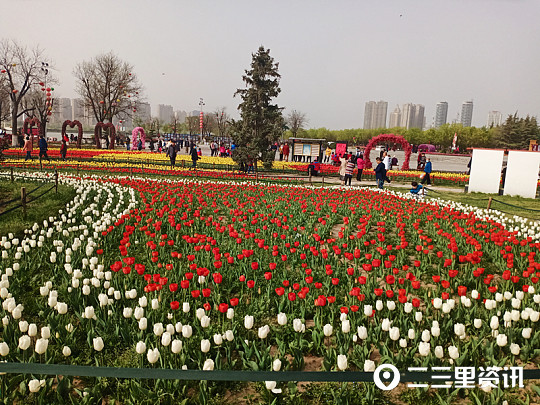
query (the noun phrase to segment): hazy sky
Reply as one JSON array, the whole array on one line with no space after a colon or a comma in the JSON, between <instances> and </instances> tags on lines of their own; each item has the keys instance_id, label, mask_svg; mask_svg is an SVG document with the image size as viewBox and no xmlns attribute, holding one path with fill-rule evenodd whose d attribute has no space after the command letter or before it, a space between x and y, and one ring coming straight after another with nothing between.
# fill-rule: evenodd
<instances>
[{"instance_id":1,"label":"hazy sky","mask_svg":"<svg viewBox=\"0 0 540 405\"><path fill-rule=\"evenodd\" d=\"M206 112L224 106L236 118L239 100L232 95L243 84L241 78L251 61L251 54L263 44L279 64L282 91L277 101L287 112L293 109L306 113L309 127L326 127L330 129L362 128L365 101L387 100L389 113L398 105L409 102L426 105L426 124L432 123L437 101L449 102L448 121L455 119L463 101L474 99L473 126L486 125L488 110L499 110L505 115L511 113L538 115L540 108L540 23L540 0L339 0L264 1L250 0L114 0L0 0L2 17L0 38L12 38L28 46L40 45L54 61L60 83L56 87L55 96L75 98L73 68L78 63L111 50L132 65L145 89L145 96L155 114L157 104L171 104L176 109L189 111L198 109L199 98L204 98Z\"/></svg>"}]
</instances>

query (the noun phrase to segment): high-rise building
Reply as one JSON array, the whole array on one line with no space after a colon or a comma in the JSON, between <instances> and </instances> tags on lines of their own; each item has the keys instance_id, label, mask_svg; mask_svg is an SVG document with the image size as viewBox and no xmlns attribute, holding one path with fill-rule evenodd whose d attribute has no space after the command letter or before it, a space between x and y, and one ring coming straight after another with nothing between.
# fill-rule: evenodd
<instances>
[{"instance_id":1,"label":"high-rise building","mask_svg":"<svg viewBox=\"0 0 540 405\"><path fill-rule=\"evenodd\" d=\"M437 103L436 108L435 119L434 128L438 128L447 123L448 104L445 100L444 102L441 102Z\"/></svg>"},{"instance_id":2,"label":"high-rise building","mask_svg":"<svg viewBox=\"0 0 540 405\"><path fill-rule=\"evenodd\" d=\"M135 121L136 123L135 117L143 122L146 122L150 121L151 117L151 107L149 103L141 102L137 102L135 111L136 110L133 115Z\"/></svg>"},{"instance_id":3,"label":"high-rise building","mask_svg":"<svg viewBox=\"0 0 540 405\"><path fill-rule=\"evenodd\" d=\"M170 123L172 118L174 117L174 113L173 108L171 105L167 105L159 104L157 108L157 116L159 120L163 123Z\"/></svg>"},{"instance_id":4,"label":"high-rise building","mask_svg":"<svg viewBox=\"0 0 540 405\"><path fill-rule=\"evenodd\" d=\"M186 112L181 110L178 110L174 112L174 116L178 122L182 123L185 122L186 116L187 118L187 114Z\"/></svg>"},{"instance_id":5,"label":"high-rise building","mask_svg":"<svg viewBox=\"0 0 540 405\"><path fill-rule=\"evenodd\" d=\"M82 123L84 123L85 119L84 110L84 101L81 99L73 99L72 102L72 120L76 120Z\"/></svg>"},{"instance_id":6,"label":"high-rise building","mask_svg":"<svg viewBox=\"0 0 540 405\"><path fill-rule=\"evenodd\" d=\"M474 101L466 101L462 103L461 116L461 122L464 127L468 127L472 126L473 103L473 102Z\"/></svg>"},{"instance_id":7,"label":"high-rise building","mask_svg":"<svg viewBox=\"0 0 540 405\"><path fill-rule=\"evenodd\" d=\"M390 113L389 120L389 128L400 127L401 125L401 111L398 105L396 107L392 113Z\"/></svg>"},{"instance_id":8,"label":"high-rise building","mask_svg":"<svg viewBox=\"0 0 540 405\"><path fill-rule=\"evenodd\" d=\"M385 128L386 124L387 108L388 104L386 101L381 101L377 102L373 101L370 101L365 103L364 124L364 129L368 129Z\"/></svg>"},{"instance_id":9,"label":"high-rise building","mask_svg":"<svg viewBox=\"0 0 540 405\"><path fill-rule=\"evenodd\" d=\"M424 116L425 109L424 105L423 105L418 104L414 105L414 118L413 122L411 126L412 127L423 129L425 125L425 114Z\"/></svg>"},{"instance_id":10,"label":"high-rise building","mask_svg":"<svg viewBox=\"0 0 540 405\"><path fill-rule=\"evenodd\" d=\"M490 111L488 112L487 125L488 127L495 126L500 126L502 123L502 113L499 111Z\"/></svg>"},{"instance_id":11,"label":"high-rise building","mask_svg":"<svg viewBox=\"0 0 540 405\"><path fill-rule=\"evenodd\" d=\"M67 98L58 98L54 100L53 109L53 113L51 117L51 122L58 123L62 123L66 120L72 120L72 112L71 99Z\"/></svg>"}]
</instances>

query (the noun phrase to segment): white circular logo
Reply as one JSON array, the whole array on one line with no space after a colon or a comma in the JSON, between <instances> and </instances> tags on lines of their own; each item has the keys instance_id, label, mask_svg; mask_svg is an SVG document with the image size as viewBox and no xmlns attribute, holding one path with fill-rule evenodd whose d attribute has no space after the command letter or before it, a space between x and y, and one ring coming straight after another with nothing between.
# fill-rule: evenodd
<instances>
[{"instance_id":1,"label":"white circular logo","mask_svg":"<svg viewBox=\"0 0 540 405\"><path fill-rule=\"evenodd\" d=\"M376 368L373 378L376 385L379 388L386 391L394 389L398 385L400 381L400 374L398 369L394 366L390 364L382 364ZM387 386L382 380L380 376L381 372L383 377L387 382L392 376L392 379ZM391 372L386 370L385 369L390 369Z\"/></svg>"}]
</instances>

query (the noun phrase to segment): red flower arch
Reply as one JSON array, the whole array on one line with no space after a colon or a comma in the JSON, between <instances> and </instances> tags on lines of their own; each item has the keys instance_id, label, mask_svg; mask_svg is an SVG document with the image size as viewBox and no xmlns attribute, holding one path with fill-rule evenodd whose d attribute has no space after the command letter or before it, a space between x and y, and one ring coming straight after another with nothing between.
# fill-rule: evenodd
<instances>
[{"instance_id":1,"label":"red flower arch","mask_svg":"<svg viewBox=\"0 0 540 405\"><path fill-rule=\"evenodd\" d=\"M137 127L133 129L132 134L132 148L133 150L137 150L137 145L138 141L137 138L139 137L142 142L142 147L144 150L145 146L146 138L146 134L143 127Z\"/></svg>"},{"instance_id":2,"label":"red flower arch","mask_svg":"<svg viewBox=\"0 0 540 405\"><path fill-rule=\"evenodd\" d=\"M78 135L76 143L77 147L77 148L81 148L81 146L83 135L83 130L82 125L78 120L70 121L72 120L67 120L63 122L61 133L62 139L66 136L66 130L67 126L74 128L76 125L78 129Z\"/></svg>"},{"instance_id":3,"label":"red flower arch","mask_svg":"<svg viewBox=\"0 0 540 405\"><path fill-rule=\"evenodd\" d=\"M405 151L405 159L403 164L400 170L409 170L409 166L410 156L412 152L412 147L405 138L399 135L389 134L381 134L371 139L365 149L364 154L365 168L372 168L372 163L369 158L370 150L376 145L382 143L398 143L402 145Z\"/></svg>"},{"instance_id":4,"label":"red flower arch","mask_svg":"<svg viewBox=\"0 0 540 405\"><path fill-rule=\"evenodd\" d=\"M41 134L42 132L41 122L36 118L31 118L29 117L24 120L23 127L23 136L27 134L28 128L29 126L30 128L30 134L28 134L32 143L34 142L34 137L32 129L33 126L36 126L38 129L38 133Z\"/></svg>"},{"instance_id":5,"label":"red flower arch","mask_svg":"<svg viewBox=\"0 0 540 405\"><path fill-rule=\"evenodd\" d=\"M109 149L114 149L115 143L116 133L114 125L112 123L108 123L98 122L95 127L94 133L94 137L96 144L96 148L101 149L101 137L102 129L105 128L110 128L109 143Z\"/></svg>"}]
</instances>

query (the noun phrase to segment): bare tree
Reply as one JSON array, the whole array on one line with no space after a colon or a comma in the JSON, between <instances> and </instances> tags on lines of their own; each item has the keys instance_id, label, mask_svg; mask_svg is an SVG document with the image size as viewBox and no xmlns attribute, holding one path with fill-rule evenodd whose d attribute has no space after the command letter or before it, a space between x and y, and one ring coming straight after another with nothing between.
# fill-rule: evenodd
<instances>
[{"instance_id":1,"label":"bare tree","mask_svg":"<svg viewBox=\"0 0 540 405\"><path fill-rule=\"evenodd\" d=\"M18 128L17 119L28 111L20 109L21 103L26 94L37 85L41 80L40 75L43 73L41 69L44 65L48 66L50 61L45 57L42 50L38 47L28 51L27 48L12 40L4 39L0 41L0 74L5 77L10 103L11 101L11 121L13 137L12 138L12 146L17 145L17 138Z\"/></svg>"},{"instance_id":2,"label":"bare tree","mask_svg":"<svg viewBox=\"0 0 540 405\"><path fill-rule=\"evenodd\" d=\"M216 131L217 126L216 117L212 114L208 113L203 116L203 132L206 136L210 136L212 133Z\"/></svg>"},{"instance_id":3,"label":"bare tree","mask_svg":"<svg viewBox=\"0 0 540 405\"><path fill-rule=\"evenodd\" d=\"M219 108L215 111L216 123L218 131L218 135L222 138L227 136L230 125L230 118L229 114L226 113L226 108L224 107L220 107L222 108Z\"/></svg>"},{"instance_id":4,"label":"bare tree","mask_svg":"<svg viewBox=\"0 0 540 405\"><path fill-rule=\"evenodd\" d=\"M293 134L293 137L296 137L297 133L308 121L305 114L301 112L295 111L297 110L292 110L287 116L286 121L292 134Z\"/></svg>"},{"instance_id":5,"label":"bare tree","mask_svg":"<svg viewBox=\"0 0 540 405\"><path fill-rule=\"evenodd\" d=\"M0 74L0 129L2 126L2 122L3 122L9 119L11 113L9 108L10 104L9 89L7 82L6 75Z\"/></svg>"},{"instance_id":6,"label":"bare tree","mask_svg":"<svg viewBox=\"0 0 540 405\"><path fill-rule=\"evenodd\" d=\"M186 117L186 122L188 131L190 136L195 135L199 133L200 127L199 117L197 116L188 116L190 117Z\"/></svg>"},{"instance_id":7,"label":"bare tree","mask_svg":"<svg viewBox=\"0 0 540 405\"><path fill-rule=\"evenodd\" d=\"M34 89L27 94L22 103L23 108L27 113L30 116L37 118L41 122L40 130L40 134L45 135L46 131L46 127L50 117L54 110L54 106L57 100L55 97L46 97L41 90Z\"/></svg>"},{"instance_id":8,"label":"bare tree","mask_svg":"<svg viewBox=\"0 0 540 405\"><path fill-rule=\"evenodd\" d=\"M124 117L132 117L137 105L141 100L142 87L133 71L133 66L122 60L114 53L111 52L99 55L89 61L83 61L75 67L74 74L76 81L76 90L82 98L84 107L95 117L98 122L112 122L113 118L120 114Z\"/></svg>"}]
</instances>

